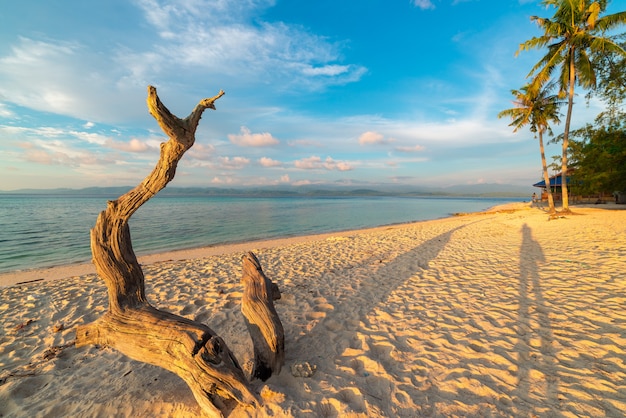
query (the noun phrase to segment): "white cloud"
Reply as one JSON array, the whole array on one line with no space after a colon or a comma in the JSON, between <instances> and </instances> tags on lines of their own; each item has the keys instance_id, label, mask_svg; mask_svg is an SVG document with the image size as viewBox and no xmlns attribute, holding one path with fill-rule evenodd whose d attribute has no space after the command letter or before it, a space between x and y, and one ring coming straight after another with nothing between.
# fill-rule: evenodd
<instances>
[{"instance_id":1,"label":"white cloud","mask_svg":"<svg viewBox=\"0 0 626 418\"><path fill-rule=\"evenodd\" d=\"M321 164L321 158L318 156L312 156L314 157L310 157L295 161L294 164L295 167L301 169L315 169L320 168Z\"/></svg>"},{"instance_id":2,"label":"white cloud","mask_svg":"<svg viewBox=\"0 0 626 418\"><path fill-rule=\"evenodd\" d=\"M413 0L413 2L415 6L424 10L429 9L434 9L435 7L431 0Z\"/></svg>"},{"instance_id":3,"label":"white cloud","mask_svg":"<svg viewBox=\"0 0 626 418\"><path fill-rule=\"evenodd\" d=\"M244 147L263 147L275 145L280 142L269 133L253 133L247 128L242 126L240 129L241 133L240 135L229 134L228 137L231 142L236 145Z\"/></svg>"},{"instance_id":4,"label":"white cloud","mask_svg":"<svg viewBox=\"0 0 626 418\"><path fill-rule=\"evenodd\" d=\"M218 160L220 167L224 169L235 170L241 169L247 166L250 162L249 158L241 157L219 157Z\"/></svg>"},{"instance_id":5,"label":"white cloud","mask_svg":"<svg viewBox=\"0 0 626 418\"><path fill-rule=\"evenodd\" d=\"M124 73L125 69L115 64L107 55L94 52L77 42L54 40L42 41L21 37L16 44L11 46L10 54L0 57L0 78L4 80L0 85L0 97L10 98L11 102L30 109L69 116L84 120L97 121L123 120L140 113L145 114L145 107L135 106L144 101L129 100L138 91L118 90L114 84Z\"/></svg>"},{"instance_id":6,"label":"white cloud","mask_svg":"<svg viewBox=\"0 0 626 418\"><path fill-rule=\"evenodd\" d=\"M327 167L333 167L327 169L335 169L339 171L349 171L353 169L351 165L349 163L345 162L333 162L335 161L329 162L327 158L327 160L325 164Z\"/></svg>"},{"instance_id":7,"label":"white cloud","mask_svg":"<svg viewBox=\"0 0 626 418\"><path fill-rule=\"evenodd\" d=\"M394 120L380 119L375 122L381 129L393 136L394 140L398 147L413 146L417 142L429 148L436 147L448 147L452 145L475 144L474 145L516 141L520 139L507 126L506 121L492 121L478 117L476 118L454 119L439 121L426 122L410 120ZM350 123L362 125L365 121L354 120Z\"/></svg>"},{"instance_id":8,"label":"white cloud","mask_svg":"<svg viewBox=\"0 0 626 418\"><path fill-rule=\"evenodd\" d=\"M62 136L66 134L67 132L59 128L47 127L30 128L28 127L4 126L0 126L0 133L4 133L10 136L24 136L35 137L54 138Z\"/></svg>"},{"instance_id":9,"label":"white cloud","mask_svg":"<svg viewBox=\"0 0 626 418\"><path fill-rule=\"evenodd\" d=\"M211 181L212 184L218 185L231 184L235 183L235 181L233 178L229 177L221 177L215 176Z\"/></svg>"},{"instance_id":10,"label":"white cloud","mask_svg":"<svg viewBox=\"0 0 626 418\"><path fill-rule=\"evenodd\" d=\"M20 38L19 44L11 47L11 54L0 59L0 75L10 83L3 83L0 87L0 95L10 97L13 102L23 106L31 107L56 113L65 113L75 104L71 96L66 89L67 77L60 69L61 63L70 60L75 57L79 45L71 43L51 43L34 41L26 38Z\"/></svg>"},{"instance_id":11,"label":"white cloud","mask_svg":"<svg viewBox=\"0 0 626 418\"><path fill-rule=\"evenodd\" d=\"M385 139L383 135L377 132L367 131L359 136L359 141L358 139L360 145L383 144L387 144L394 141L391 139Z\"/></svg>"},{"instance_id":12,"label":"white cloud","mask_svg":"<svg viewBox=\"0 0 626 418\"><path fill-rule=\"evenodd\" d=\"M322 169L332 171L336 170L339 171L349 171L353 169L349 163L340 161L336 161L329 157L323 160L318 156L312 156L294 162L294 166L299 169L308 170L317 170Z\"/></svg>"},{"instance_id":13,"label":"white cloud","mask_svg":"<svg viewBox=\"0 0 626 418\"><path fill-rule=\"evenodd\" d=\"M53 151L42 148L29 143L22 143L17 145L24 149L22 157L25 161L45 165L60 165L74 167L79 165L78 159L70 157L68 154L60 151Z\"/></svg>"},{"instance_id":14,"label":"white cloud","mask_svg":"<svg viewBox=\"0 0 626 418\"><path fill-rule=\"evenodd\" d=\"M97 148L114 142L110 137L98 133L69 130L53 127L34 127L32 128L26 127L0 126L0 134L26 142L26 141L46 147L52 146L65 147L69 150L72 147L76 147L78 153L78 147L85 144L94 146ZM111 148L121 149L113 146Z\"/></svg>"},{"instance_id":15,"label":"white cloud","mask_svg":"<svg viewBox=\"0 0 626 418\"><path fill-rule=\"evenodd\" d=\"M266 157L263 157L259 159L259 164L264 167L278 167L282 165L281 161L274 160L270 158Z\"/></svg>"},{"instance_id":16,"label":"white cloud","mask_svg":"<svg viewBox=\"0 0 626 418\"><path fill-rule=\"evenodd\" d=\"M220 1L206 0L137 0L135 4L152 26L140 25L137 36L125 43L97 43L88 38L72 39L20 37L0 59L0 97L11 103L31 109L74 117L85 121L84 129L90 129L97 123L145 122L145 88L148 84L168 86L185 84L180 79L196 79L199 75L204 80L236 80L239 85L266 86L283 89L318 90L330 85L344 84L359 80L366 71L364 67L343 62L343 43L310 33L302 27L278 22L263 22L254 18L266 8L275 5L273 0ZM189 92L183 88L177 91L177 100L185 99ZM4 106L0 106L0 117L14 117Z\"/></svg>"},{"instance_id":17,"label":"white cloud","mask_svg":"<svg viewBox=\"0 0 626 418\"><path fill-rule=\"evenodd\" d=\"M104 157L82 150L76 150L68 149L57 143L41 145L37 145L32 143L21 143L17 145L24 150L22 157L24 161L44 165L57 165L75 168L87 166L97 166L110 165L116 163L111 157Z\"/></svg>"},{"instance_id":18,"label":"white cloud","mask_svg":"<svg viewBox=\"0 0 626 418\"><path fill-rule=\"evenodd\" d=\"M129 142L117 141L111 139L107 139L104 144L106 146L110 148L126 152L137 153L141 153L153 150L153 148L145 142L135 138L132 138Z\"/></svg>"},{"instance_id":19,"label":"white cloud","mask_svg":"<svg viewBox=\"0 0 626 418\"><path fill-rule=\"evenodd\" d=\"M319 75L328 76L334 76L342 74L349 72L350 67L343 65L325 65L327 66L315 67L311 66L307 66L301 71L306 75L310 75L315 76Z\"/></svg>"},{"instance_id":20,"label":"white cloud","mask_svg":"<svg viewBox=\"0 0 626 418\"><path fill-rule=\"evenodd\" d=\"M111 139L107 136L96 133L77 131L71 131L67 132L68 135L76 138L84 142L91 144L105 145Z\"/></svg>"},{"instance_id":21,"label":"white cloud","mask_svg":"<svg viewBox=\"0 0 626 418\"><path fill-rule=\"evenodd\" d=\"M0 117L7 118L12 118L16 117L16 114L11 110L3 103L0 103Z\"/></svg>"},{"instance_id":22,"label":"white cloud","mask_svg":"<svg viewBox=\"0 0 626 418\"><path fill-rule=\"evenodd\" d=\"M199 0L179 2L175 5L168 1L142 0L138 4L144 12L148 21L152 23L162 38L161 44L154 52L164 59L161 65L171 62L181 65L200 67L217 74L228 76L236 74L240 83L252 79L266 83L280 80L279 86L299 89L306 88L316 89L331 84L341 84L356 81L367 71L362 66L339 63L341 56L340 44L331 43L328 39L308 33L302 28L279 22L249 23L250 15L258 9L273 6L273 1L224 1L220 2Z\"/></svg>"},{"instance_id":23,"label":"white cloud","mask_svg":"<svg viewBox=\"0 0 626 418\"><path fill-rule=\"evenodd\" d=\"M196 142L186 153L184 158L187 160L210 161L215 151L215 147L210 144L207 145Z\"/></svg>"}]
</instances>

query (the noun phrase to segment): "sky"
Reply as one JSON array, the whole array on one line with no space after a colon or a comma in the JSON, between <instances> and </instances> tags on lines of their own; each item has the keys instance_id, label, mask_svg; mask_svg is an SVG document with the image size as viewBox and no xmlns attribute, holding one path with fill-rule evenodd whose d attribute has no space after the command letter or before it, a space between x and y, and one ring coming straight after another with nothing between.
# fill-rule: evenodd
<instances>
[{"instance_id":1,"label":"sky","mask_svg":"<svg viewBox=\"0 0 626 418\"><path fill-rule=\"evenodd\" d=\"M196 142L181 161L171 187L242 187L324 185L382 188L393 185L446 187L452 185L491 183L529 185L542 178L538 142L527 129L514 133L507 120L496 117L501 110L513 107L511 90L520 88L542 51L516 53L520 43L541 34L529 16L551 17L554 11L539 5L539 0L33 0L3 3L0 14L0 191L27 188L81 188L95 186L134 186L149 174L158 159L159 144L168 140L146 108L147 85L155 86L163 103L176 115L184 119L201 99L226 91L216 103L216 110L206 110L196 133ZM595 99L588 104L580 92L574 108L573 129L592 121L604 106ZM560 154L560 145L548 146L547 157ZM607 13L619 11L612 1ZM563 126L554 126L555 133L562 133Z\"/></svg>"}]
</instances>

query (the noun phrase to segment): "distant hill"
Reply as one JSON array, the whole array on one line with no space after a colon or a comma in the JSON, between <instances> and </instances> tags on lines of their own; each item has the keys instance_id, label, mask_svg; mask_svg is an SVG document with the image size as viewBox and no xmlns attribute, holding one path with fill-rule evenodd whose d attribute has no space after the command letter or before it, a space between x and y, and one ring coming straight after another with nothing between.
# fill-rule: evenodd
<instances>
[{"instance_id":1,"label":"distant hill","mask_svg":"<svg viewBox=\"0 0 626 418\"><path fill-rule=\"evenodd\" d=\"M375 196L399 196L482 197L500 197L528 199L534 190L530 187L496 184L478 184L476 185L458 185L441 188L388 185L371 188L353 188L349 186L328 185L304 186L295 187L293 186L246 188L186 187L168 187L159 192L159 196L227 196L250 197L326 197ZM119 187L92 187L80 189L61 188L57 189L24 189L9 191L0 191L0 195L5 194L13 194L83 196L100 196L110 199L114 199L130 190L132 186L121 186Z\"/></svg>"},{"instance_id":2,"label":"distant hill","mask_svg":"<svg viewBox=\"0 0 626 418\"><path fill-rule=\"evenodd\" d=\"M535 191L532 186L519 186L499 184L477 184L473 185L455 185L441 189L446 193L453 195L466 195L486 197L522 197L528 199L531 194Z\"/></svg>"}]
</instances>

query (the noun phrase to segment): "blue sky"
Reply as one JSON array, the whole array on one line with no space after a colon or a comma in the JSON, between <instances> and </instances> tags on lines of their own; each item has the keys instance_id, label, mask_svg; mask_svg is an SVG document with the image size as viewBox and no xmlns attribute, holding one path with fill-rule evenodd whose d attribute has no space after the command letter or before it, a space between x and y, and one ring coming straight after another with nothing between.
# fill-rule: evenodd
<instances>
[{"instance_id":1,"label":"blue sky","mask_svg":"<svg viewBox=\"0 0 626 418\"><path fill-rule=\"evenodd\" d=\"M375 187L390 185L433 186L487 183L529 185L541 178L538 143L528 131L513 133L506 120L496 118L499 111L512 106L510 90L520 88L540 52L515 53L520 43L540 34L529 16L551 16L554 12L528 0L106 0L28 0L3 5L0 15L0 189L137 185L150 171L158 158L159 143L167 140L145 106L146 86L156 85L160 97L174 114L185 118L201 98L214 96L222 88L227 94L216 102L217 111L205 111L196 135L196 144L183 158L172 186L253 187L275 185L334 184ZM574 111L573 128L592 121L603 105L593 100L588 107L581 93ZM548 157L560 153L559 146L548 147ZM618 11L612 3L607 12Z\"/></svg>"}]
</instances>

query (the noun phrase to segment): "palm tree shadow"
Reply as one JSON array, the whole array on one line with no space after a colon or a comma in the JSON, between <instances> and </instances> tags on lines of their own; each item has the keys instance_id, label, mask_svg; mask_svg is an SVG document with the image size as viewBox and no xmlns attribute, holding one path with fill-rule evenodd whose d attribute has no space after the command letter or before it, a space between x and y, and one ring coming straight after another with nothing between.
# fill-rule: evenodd
<instances>
[{"instance_id":1,"label":"palm tree shadow","mask_svg":"<svg viewBox=\"0 0 626 418\"><path fill-rule=\"evenodd\" d=\"M526 223L522 227L522 241L520 252L519 301L517 328L516 332L519 337L515 347L518 357L517 395L523 400L530 400L531 392L535 397L538 392L536 378L532 374L533 370L539 371L545 378L545 399L558 406L558 376L555 350L553 346L554 340L551 321L549 316L550 310L543 295L538 265L546 260L540 244L533 239L531 229ZM538 348L532 346L533 337L538 337L540 344ZM559 410L553 410L553 414L560 416Z\"/></svg>"}]
</instances>

